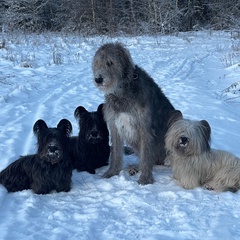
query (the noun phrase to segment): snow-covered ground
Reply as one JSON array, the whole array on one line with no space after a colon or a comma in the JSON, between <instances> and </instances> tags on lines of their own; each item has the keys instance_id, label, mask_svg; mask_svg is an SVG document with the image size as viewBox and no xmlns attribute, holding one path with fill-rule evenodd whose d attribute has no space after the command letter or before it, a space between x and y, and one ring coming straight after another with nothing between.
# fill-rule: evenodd
<instances>
[{"instance_id":1,"label":"snow-covered ground","mask_svg":"<svg viewBox=\"0 0 240 240\"><path fill-rule=\"evenodd\" d=\"M212 147L226 150L240 156L240 87L240 39L231 38L230 32L193 32L172 36L117 38L112 39L104 37L90 38L82 38L75 36L53 35L0 35L0 41L6 39L6 46L0 50L0 171L21 155L35 152L36 141L32 132L32 127L36 120L43 118L49 126L55 126L64 117L72 121L75 136L78 132L78 126L73 114L76 107L82 105L90 111L96 110L98 105L105 100L93 83L91 66L93 55L102 43L119 40L129 49L135 63L142 67L153 77L176 108L181 110L186 118L207 120L212 128ZM153 171L155 184L143 186L137 184L138 175L130 177L125 169L117 176L107 179L100 177L108 167L100 168L94 176L85 172L73 172L72 191L65 193L54 193L46 195L36 195L30 190L9 194L4 187L0 185L0 239L49 240L74 239L95 240L132 240L136 239L153 240L157 239L166 240L196 239L215 240L240 239L240 192L234 193L229 192L217 193L203 189L185 190L177 185L172 178L171 169L161 166L155 166ZM135 155L124 157L124 166L137 161Z\"/></svg>"}]
</instances>

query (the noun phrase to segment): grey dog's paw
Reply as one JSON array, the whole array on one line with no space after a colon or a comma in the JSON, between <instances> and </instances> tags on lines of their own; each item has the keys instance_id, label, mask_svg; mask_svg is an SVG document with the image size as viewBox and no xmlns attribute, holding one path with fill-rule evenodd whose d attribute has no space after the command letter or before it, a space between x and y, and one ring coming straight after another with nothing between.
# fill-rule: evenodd
<instances>
[{"instance_id":1,"label":"grey dog's paw","mask_svg":"<svg viewBox=\"0 0 240 240\"><path fill-rule=\"evenodd\" d=\"M128 168L128 172L130 176L136 175L139 171L139 169L138 165L130 165Z\"/></svg>"},{"instance_id":2,"label":"grey dog's paw","mask_svg":"<svg viewBox=\"0 0 240 240\"><path fill-rule=\"evenodd\" d=\"M154 181L153 177L151 173L147 174L140 174L140 176L137 182L139 183L137 184L143 185L152 184ZM136 175L140 170L139 169L139 165L130 165L128 168L129 175L134 176L132 175Z\"/></svg>"},{"instance_id":3,"label":"grey dog's paw","mask_svg":"<svg viewBox=\"0 0 240 240\"><path fill-rule=\"evenodd\" d=\"M120 171L118 170L113 169L109 169L101 176L104 178L110 178L114 176L119 174Z\"/></svg>"},{"instance_id":4,"label":"grey dog's paw","mask_svg":"<svg viewBox=\"0 0 240 240\"><path fill-rule=\"evenodd\" d=\"M138 182L141 186L142 185L153 184L154 180L152 176L146 176L140 175Z\"/></svg>"}]
</instances>

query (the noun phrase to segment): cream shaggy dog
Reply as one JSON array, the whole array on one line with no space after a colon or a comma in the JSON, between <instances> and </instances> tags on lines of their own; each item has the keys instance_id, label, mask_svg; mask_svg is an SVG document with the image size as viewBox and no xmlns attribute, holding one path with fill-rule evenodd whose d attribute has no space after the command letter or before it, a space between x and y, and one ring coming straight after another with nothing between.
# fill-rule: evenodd
<instances>
[{"instance_id":1,"label":"cream shaggy dog","mask_svg":"<svg viewBox=\"0 0 240 240\"><path fill-rule=\"evenodd\" d=\"M171 165L174 177L183 188L190 189L202 186L209 190L214 190L219 192L224 191L229 191L236 192L240 187L240 159L232 154L225 151L212 149L210 148L211 128L207 121L203 120L199 121L195 121L184 119L180 111L174 110L169 121L169 128L165 137L165 145L167 153L167 157L164 164Z\"/></svg>"}]
</instances>

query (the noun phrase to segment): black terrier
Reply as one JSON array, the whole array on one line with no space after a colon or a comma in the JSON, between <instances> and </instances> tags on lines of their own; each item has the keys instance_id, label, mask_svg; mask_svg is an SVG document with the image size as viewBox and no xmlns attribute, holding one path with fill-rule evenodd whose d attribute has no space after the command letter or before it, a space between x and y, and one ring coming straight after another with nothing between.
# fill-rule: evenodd
<instances>
[{"instance_id":1,"label":"black terrier","mask_svg":"<svg viewBox=\"0 0 240 240\"><path fill-rule=\"evenodd\" d=\"M5 186L8 192L12 192L21 191L25 189L32 189L37 194L47 194L54 190L58 192L62 191L66 192L70 191L71 187L72 165L70 157L70 137L72 130L72 124L66 119L62 119L58 124L56 128L48 128L47 124L42 120L37 120L33 127L33 131L38 140L37 143L38 148L36 154L24 156L21 157L10 165L0 173L0 183Z\"/></svg>"},{"instance_id":2,"label":"black terrier","mask_svg":"<svg viewBox=\"0 0 240 240\"><path fill-rule=\"evenodd\" d=\"M108 165L109 156L110 152L109 139L109 132L105 121L104 120L102 110L104 104L99 104L97 111L89 112L82 106L77 107L74 113L75 118L78 120L79 128L79 134L75 137L71 137L71 156L73 164L74 169L77 169L77 171L86 171L92 174L95 174L95 169Z\"/></svg>"}]
</instances>

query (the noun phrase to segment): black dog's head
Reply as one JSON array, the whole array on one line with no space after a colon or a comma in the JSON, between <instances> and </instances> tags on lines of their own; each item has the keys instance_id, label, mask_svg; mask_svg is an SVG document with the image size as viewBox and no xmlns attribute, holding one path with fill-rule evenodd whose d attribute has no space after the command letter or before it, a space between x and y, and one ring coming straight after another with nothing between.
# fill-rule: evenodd
<instances>
[{"instance_id":1,"label":"black dog's head","mask_svg":"<svg viewBox=\"0 0 240 240\"><path fill-rule=\"evenodd\" d=\"M62 119L58 124L56 128L48 128L47 124L42 120L40 119L34 124L33 129L34 133L37 137L38 141L38 153L41 159L45 160L53 165L59 162L63 158L66 148L68 151L69 142L69 138L71 134L72 130L72 126L70 122L66 119Z\"/></svg>"},{"instance_id":2,"label":"black dog's head","mask_svg":"<svg viewBox=\"0 0 240 240\"><path fill-rule=\"evenodd\" d=\"M100 142L105 141L108 143L109 135L108 129L105 121L104 120L102 109L104 104L100 104L98 107L97 111L89 112L82 106L77 107L74 113L75 118L78 120L79 124L79 138L91 144L96 144Z\"/></svg>"}]
</instances>

